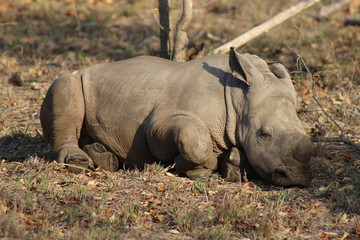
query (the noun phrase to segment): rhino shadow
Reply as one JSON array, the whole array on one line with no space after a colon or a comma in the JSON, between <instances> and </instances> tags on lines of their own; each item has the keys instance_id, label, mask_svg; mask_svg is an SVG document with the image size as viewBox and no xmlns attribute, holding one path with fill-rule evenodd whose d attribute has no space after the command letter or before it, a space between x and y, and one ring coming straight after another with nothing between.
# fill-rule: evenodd
<instances>
[{"instance_id":1,"label":"rhino shadow","mask_svg":"<svg viewBox=\"0 0 360 240\"><path fill-rule=\"evenodd\" d=\"M10 135L6 135L0 138L0 159L4 159L10 162L13 161L22 162L26 160L29 156L35 156L40 158L44 158L50 150L50 147L39 133L35 136L31 136L30 134L18 132Z\"/></svg>"},{"instance_id":2,"label":"rhino shadow","mask_svg":"<svg viewBox=\"0 0 360 240\"><path fill-rule=\"evenodd\" d=\"M231 76L232 76L229 72L225 72L225 71L219 68L210 66L208 63L204 62L203 63L203 69L207 71L209 73L218 78L220 83L225 87L226 86L230 87L234 87L238 88L240 86L241 90L242 88L245 94L248 88L248 87L244 82L240 81L237 82L233 81L226 81L227 78Z\"/></svg>"}]
</instances>

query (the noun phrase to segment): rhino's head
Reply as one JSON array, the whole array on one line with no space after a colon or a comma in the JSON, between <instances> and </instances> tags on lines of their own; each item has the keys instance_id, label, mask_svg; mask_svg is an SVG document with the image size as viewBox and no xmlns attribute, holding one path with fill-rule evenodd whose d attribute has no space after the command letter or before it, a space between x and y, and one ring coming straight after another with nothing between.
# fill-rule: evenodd
<instances>
[{"instance_id":1,"label":"rhino's head","mask_svg":"<svg viewBox=\"0 0 360 240\"><path fill-rule=\"evenodd\" d=\"M237 103L236 89L232 87L231 100L236 117L234 141L242 146L246 153L248 160L258 174L264 179L276 185L289 186L293 185L308 186L312 178L311 170L309 162L312 154L312 147L310 139L306 135L296 111L297 107L296 93L289 74L284 66L278 63L269 65L263 60L254 55L246 54L239 54L232 49L230 53L230 66L233 77L233 81L242 81L246 86L241 100Z\"/></svg>"}]
</instances>

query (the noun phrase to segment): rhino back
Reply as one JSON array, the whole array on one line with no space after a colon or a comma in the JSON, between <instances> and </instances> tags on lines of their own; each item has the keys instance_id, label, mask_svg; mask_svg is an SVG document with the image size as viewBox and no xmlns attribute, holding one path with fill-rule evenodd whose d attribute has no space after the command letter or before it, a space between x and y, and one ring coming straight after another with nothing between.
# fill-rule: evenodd
<instances>
[{"instance_id":1,"label":"rhino back","mask_svg":"<svg viewBox=\"0 0 360 240\"><path fill-rule=\"evenodd\" d=\"M85 121L88 132L94 140L102 142L122 158L128 158L129 150L136 145L143 149L137 149L137 152L144 152L145 157L150 157L149 151L146 147L145 131L142 124L156 106L163 111L189 111L204 121L210 129L213 139L219 139L220 145L224 145L219 138L223 138L225 121L225 113L224 86L228 57L224 55L211 56L185 63L177 63L154 57L138 57L123 61L92 66L79 73L82 77L82 81L85 101Z\"/></svg>"}]
</instances>

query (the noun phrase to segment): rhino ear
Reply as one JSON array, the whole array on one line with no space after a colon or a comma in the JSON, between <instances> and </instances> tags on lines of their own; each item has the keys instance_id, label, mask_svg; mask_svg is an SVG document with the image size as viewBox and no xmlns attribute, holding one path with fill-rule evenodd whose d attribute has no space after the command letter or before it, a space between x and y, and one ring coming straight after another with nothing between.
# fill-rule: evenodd
<instances>
[{"instance_id":1,"label":"rhino ear","mask_svg":"<svg viewBox=\"0 0 360 240\"><path fill-rule=\"evenodd\" d=\"M273 63L268 65L270 70L277 78L282 79L287 79L285 78L291 79L290 75L289 75L288 71L285 66L280 63Z\"/></svg>"},{"instance_id":2,"label":"rhino ear","mask_svg":"<svg viewBox=\"0 0 360 240\"><path fill-rule=\"evenodd\" d=\"M241 54L237 53L234 49L234 47L230 47L229 60L229 64L231 71L232 75L237 78L244 82L248 85L250 85L254 79L261 77L263 75L257 68L247 57L251 57L251 55L247 54Z\"/></svg>"}]
</instances>

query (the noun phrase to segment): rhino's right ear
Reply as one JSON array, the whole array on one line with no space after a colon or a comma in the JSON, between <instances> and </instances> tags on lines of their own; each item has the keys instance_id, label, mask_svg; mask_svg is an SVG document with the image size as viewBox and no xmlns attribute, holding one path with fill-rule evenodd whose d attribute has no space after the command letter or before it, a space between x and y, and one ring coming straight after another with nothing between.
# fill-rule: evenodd
<instances>
[{"instance_id":1,"label":"rhino's right ear","mask_svg":"<svg viewBox=\"0 0 360 240\"><path fill-rule=\"evenodd\" d=\"M285 66L280 63L273 63L268 65L270 70L277 78L282 79L291 79L290 74L289 75L288 71Z\"/></svg>"},{"instance_id":2,"label":"rhino's right ear","mask_svg":"<svg viewBox=\"0 0 360 240\"><path fill-rule=\"evenodd\" d=\"M244 82L248 85L250 85L254 79L256 79L262 76L263 75L252 62L247 59L246 56L251 56L248 54L249 55L244 54L240 54L235 51L234 47L230 47L229 60L229 64L232 75L237 78Z\"/></svg>"}]
</instances>

